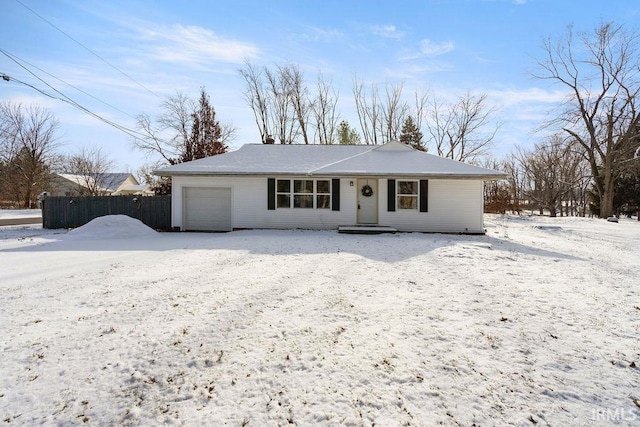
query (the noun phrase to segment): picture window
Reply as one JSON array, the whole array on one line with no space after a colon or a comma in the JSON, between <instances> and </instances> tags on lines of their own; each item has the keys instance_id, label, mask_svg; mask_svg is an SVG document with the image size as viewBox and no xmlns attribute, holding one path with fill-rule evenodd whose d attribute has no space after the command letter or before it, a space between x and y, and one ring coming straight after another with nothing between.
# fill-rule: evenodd
<instances>
[{"instance_id":1,"label":"picture window","mask_svg":"<svg viewBox=\"0 0 640 427\"><path fill-rule=\"evenodd\" d=\"M331 205L331 180L287 179L278 179L276 185L276 208L330 209Z\"/></svg>"}]
</instances>

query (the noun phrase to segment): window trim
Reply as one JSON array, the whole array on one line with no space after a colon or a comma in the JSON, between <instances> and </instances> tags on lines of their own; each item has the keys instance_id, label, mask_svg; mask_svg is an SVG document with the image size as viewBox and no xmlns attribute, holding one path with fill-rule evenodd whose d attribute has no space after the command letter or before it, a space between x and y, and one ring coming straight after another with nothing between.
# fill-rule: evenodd
<instances>
[{"instance_id":1,"label":"window trim","mask_svg":"<svg viewBox=\"0 0 640 427\"><path fill-rule=\"evenodd\" d=\"M412 212L418 212L420 209L420 179L396 179L396 188L395 203L397 211ZM401 193L400 190L401 183L405 182L411 182L415 184L416 194L409 194ZM409 197L415 199L415 207L407 208L402 207L400 201L400 197Z\"/></svg>"},{"instance_id":2,"label":"window trim","mask_svg":"<svg viewBox=\"0 0 640 427\"><path fill-rule=\"evenodd\" d=\"M291 178L276 178L274 187L275 209L309 209L332 210L334 206L333 200L334 194L333 190L334 186L333 182L331 178L316 178L295 177ZM295 192L295 181L310 181L313 183L312 192ZM311 207L295 207L295 196L310 196L313 198ZM278 206L278 197L285 195L289 196L289 206ZM287 192L278 191L279 183L281 181L285 181L289 182L289 191ZM318 207L318 196L329 196L328 203L323 207ZM326 192L318 192L318 181L322 181L326 182L327 190Z\"/></svg>"}]
</instances>

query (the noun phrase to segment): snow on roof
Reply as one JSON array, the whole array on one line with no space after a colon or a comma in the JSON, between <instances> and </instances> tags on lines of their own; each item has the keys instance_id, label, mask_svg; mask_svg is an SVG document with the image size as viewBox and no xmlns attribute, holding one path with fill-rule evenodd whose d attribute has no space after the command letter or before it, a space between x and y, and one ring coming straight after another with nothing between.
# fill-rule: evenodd
<instances>
[{"instance_id":1,"label":"snow on roof","mask_svg":"<svg viewBox=\"0 0 640 427\"><path fill-rule=\"evenodd\" d=\"M163 176L186 175L297 175L364 176L368 175L383 176L466 177L486 179L499 179L507 175L502 172L478 167L416 150L398 142L390 142L383 145L294 145L246 144L236 151L166 167L153 173Z\"/></svg>"},{"instance_id":2,"label":"snow on roof","mask_svg":"<svg viewBox=\"0 0 640 427\"><path fill-rule=\"evenodd\" d=\"M128 173L101 173L99 177L100 190L114 192L133 174ZM98 174L94 176L82 174L76 174L60 173L59 176L83 187L88 187L88 183L92 186L95 185Z\"/></svg>"},{"instance_id":3,"label":"snow on roof","mask_svg":"<svg viewBox=\"0 0 640 427\"><path fill-rule=\"evenodd\" d=\"M170 166L156 171L159 175L205 174L307 174L311 171L324 166L367 151L372 146L340 145L328 145L246 144L236 151Z\"/></svg>"},{"instance_id":4,"label":"snow on roof","mask_svg":"<svg viewBox=\"0 0 640 427\"><path fill-rule=\"evenodd\" d=\"M133 175L129 173L106 173L102 175L103 184L105 188L111 191L116 191L128 178ZM134 181L137 182L137 181L134 177Z\"/></svg>"}]
</instances>

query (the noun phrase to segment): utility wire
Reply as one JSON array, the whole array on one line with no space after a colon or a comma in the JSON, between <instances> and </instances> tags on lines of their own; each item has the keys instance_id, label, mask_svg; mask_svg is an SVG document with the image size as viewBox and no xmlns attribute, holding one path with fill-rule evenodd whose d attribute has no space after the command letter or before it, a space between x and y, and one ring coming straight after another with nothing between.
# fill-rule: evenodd
<instances>
[{"instance_id":1,"label":"utility wire","mask_svg":"<svg viewBox=\"0 0 640 427\"><path fill-rule=\"evenodd\" d=\"M20 0L14 0L18 3L38 17L70 39L109 66L136 84L157 97L161 97L159 95L140 83L132 77L112 64L102 57L80 42L64 31L48 20L26 5Z\"/></svg>"},{"instance_id":2,"label":"utility wire","mask_svg":"<svg viewBox=\"0 0 640 427\"><path fill-rule=\"evenodd\" d=\"M97 101L132 118L136 118L130 114L106 102L75 86L57 77L19 57L1 48L0 47L0 52L11 59L15 62L20 61L61 82L92 98Z\"/></svg>"},{"instance_id":3,"label":"utility wire","mask_svg":"<svg viewBox=\"0 0 640 427\"><path fill-rule=\"evenodd\" d=\"M25 68L29 72L35 77L61 96L56 96L28 83L12 77L1 72L0 75L4 81L13 81L25 85L50 98L65 102L103 122L115 128L136 139L145 138L147 135L119 124L103 117L93 112L62 93L34 74Z\"/></svg>"}]
</instances>

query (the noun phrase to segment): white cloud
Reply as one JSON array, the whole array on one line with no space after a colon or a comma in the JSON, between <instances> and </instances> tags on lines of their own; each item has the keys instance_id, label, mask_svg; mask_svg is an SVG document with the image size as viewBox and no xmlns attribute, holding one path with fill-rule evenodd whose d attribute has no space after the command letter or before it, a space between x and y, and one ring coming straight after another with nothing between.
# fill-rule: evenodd
<instances>
[{"instance_id":1,"label":"white cloud","mask_svg":"<svg viewBox=\"0 0 640 427\"><path fill-rule=\"evenodd\" d=\"M492 99L497 100L502 106L511 106L519 104L558 104L564 101L568 95L566 91L556 90L551 91L533 87L531 88L521 89L493 90L488 92L488 94Z\"/></svg>"},{"instance_id":2,"label":"white cloud","mask_svg":"<svg viewBox=\"0 0 640 427\"><path fill-rule=\"evenodd\" d=\"M404 32L400 31L393 25L377 25L372 28L373 34L381 37L395 39L400 39L404 36Z\"/></svg>"},{"instance_id":3,"label":"white cloud","mask_svg":"<svg viewBox=\"0 0 640 427\"><path fill-rule=\"evenodd\" d=\"M455 46L452 41L434 42L428 39L423 39L420 44L420 53L425 56L438 56L449 52L453 50Z\"/></svg>"},{"instance_id":4,"label":"white cloud","mask_svg":"<svg viewBox=\"0 0 640 427\"><path fill-rule=\"evenodd\" d=\"M426 74L430 74L451 71L455 68L451 64L435 61L431 61L431 62L419 65L415 64L407 66L407 67L385 68L385 74L389 77L406 80L411 80L418 79Z\"/></svg>"},{"instance_id":5,"label":"white cloud","mask_svg":"<svg viewBox=\"0 0 640 427\"><path fill-rule=\"evenodd\" d=\"M336 29L331 28L327 29L311 26L310 26L305 34L302 35L302 38L314 41L331 42L335 40L341 39L344 37L344 33Z\"/></svg>"},{"instance_id":6,"label":"white cloud","mask_svg":"<svg viewBox=\"0 0 640 427\"><path fill-rule=\"evenodd\" d=\"M166 62L197 65L214 61L222 61L232 63L242 63L244 59L254 57L260 52L256 45L230 39L226 39L218 36L212 31L198 26L186 26L178 24L173 25L156 28L138 28L139 32L146 41L156 45L151 48L151 56L155 59Z\"/></svg>"}]
</instances>

